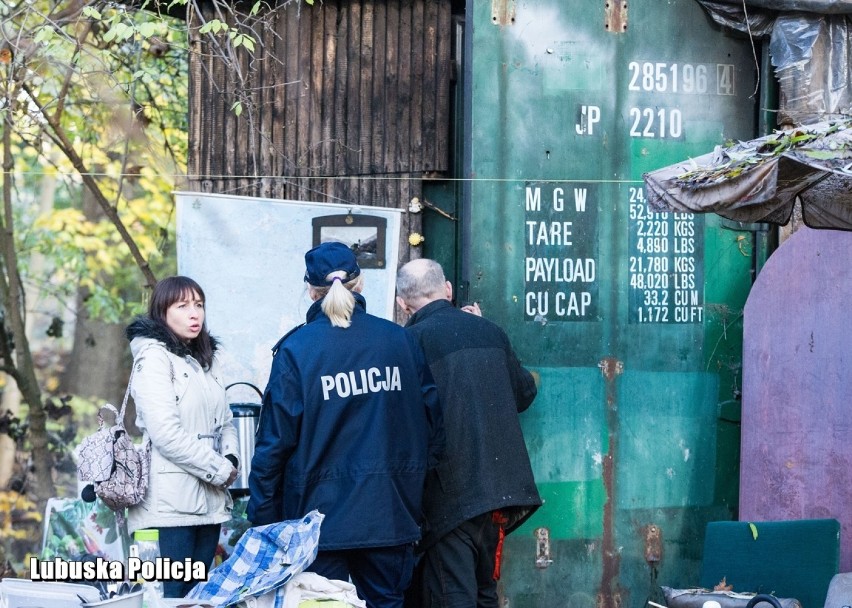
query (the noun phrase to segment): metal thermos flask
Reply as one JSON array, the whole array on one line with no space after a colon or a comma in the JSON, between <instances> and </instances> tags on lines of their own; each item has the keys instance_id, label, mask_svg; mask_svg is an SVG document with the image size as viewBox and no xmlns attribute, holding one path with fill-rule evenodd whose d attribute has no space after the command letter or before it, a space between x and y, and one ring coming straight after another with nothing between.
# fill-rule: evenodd
<instances>
[{"instance_id":1,"label":"metal thermos flask","mask_svg":"<svg viewBox=\"0 0 852 608\"><path fill-rule=\"evenodd\" d=\"M243 496L248 494L248 484L251 460L254 452L255 444L255 436L259 419L261 407L261 403L229 403L233 416L233 423L237 432L239 451L240 472L237 478L230 488L232 495L237 496ZM262 392L253 384L246 382L236 382L226 386L226 390L236 385L246 385L255 390L262 400Z\"/></svg>"}]
</instances>

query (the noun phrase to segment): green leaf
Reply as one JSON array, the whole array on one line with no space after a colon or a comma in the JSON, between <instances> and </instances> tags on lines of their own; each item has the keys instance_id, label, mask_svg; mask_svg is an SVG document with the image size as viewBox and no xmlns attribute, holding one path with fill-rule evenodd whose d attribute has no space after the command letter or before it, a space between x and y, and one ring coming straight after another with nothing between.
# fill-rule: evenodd
<instances>
[{"instance_id":1,"label":"green leaf","mask_svg":"<svg viewBox=\"0 0 852 608\"><path fill-rule=\"evenodd\" d=\"M232 105L231 110L234 111L234 112L236 116L240 116L242 112L242 105L240 101L237 101Z\"/></svg>"},{"instance_id":2,"label":"green leaf","mask_svg":"<svg viewBox=\"0 0 852 608\"><path fill-rule=\"evenodd\" d=\"M146 22L141 24L137 27L137 31L145 38L148 38L156 34L158 29L158 25L153 22Z\"/></svg>"},{"instance_id":3,"label":"green leaf","mask_svg":"<svg viewBox=\"0 0 852 608\"><path fill-rule=\"evenodd\" d=\"M210 33L217 34L221 31L228 31L228 25L218 19L212 19L201 27L198 31L202 34Z\"/></svg>"},{"instance_id":4,"label":"green leaf","mask_svg":"<svg viewBox=\"0 0 852 608\"><path fill-rule=\"evenodd\" d=\"M248 50L252 52L255 50L255 43L253 38L249 36L244 36L242 43L244 47Z\"/></svg>"},{"instance_id":5,"label":"green leaf","mask_svg":"<svg viewBox=\"0 0 852 608\"><path fill-rule=\"evenodd\" d=\"M119 22L114 24L104 36L104 40L108 42L114 40L126 40L135 34L135 28L131 27L124 23Z\"/></svg>"},{"instance_id":6,"label":"green leaf","mask_svg":"<svg viewBox=\"0 0 852 608\"><path fill-rule=\"evenodd\" d=\"M252 16L257 15L259 11L262 4L262 0L258 0L253 6L249 14Z\"/></svg>"},{"instance_id":7,"label":"green leaf","mask_svg":"<svg viewBox=\"0 0 852 608\"><path fill-rule=\"evenodd\" d=\"M828 150L803 150L798 153L811 158L818 160L833 160L837 159L841 157L836 151Z\"/></svg>"},{"instance_id":8,"label":"green leaf","mask_svg":"<svg viewBox=\"0 0 852 608\"><path fill-rule=\"evenodd\" d=\"M96 8L89 6L83 7L83 15L89 18L97 20L101 20L102 18L101 14Z\"/></svg>"},{"instance_id":9,"label":"green leaf","mask_svg":"<svg viewBox=\"0 0 852 608\"><path fill-rule=\"evenodd\" d=\"M758 536L758 531L756 525L750 522L749 527L750 529L754 540L757 540Z\"/></svg>"},{"instance_id":10,"label":"green leaf","mask_svg":"<svg viewBox=\"0 0 852 608\"><path fill-rule=\"evenodd\" d=\"M35 43L46 43L53 39L55 34L55 30L50 26L46 26L40 29L39 29L34 38Z\"/></svg>"}]
</instances>

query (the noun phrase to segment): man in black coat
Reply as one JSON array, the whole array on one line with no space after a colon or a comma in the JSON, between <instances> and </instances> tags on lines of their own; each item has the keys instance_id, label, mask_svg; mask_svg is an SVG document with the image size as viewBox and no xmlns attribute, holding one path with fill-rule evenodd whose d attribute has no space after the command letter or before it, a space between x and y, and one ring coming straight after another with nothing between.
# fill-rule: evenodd
<instances>
[{"instance_id":1,"label":"man in black coat","mask_svg":"<svg viewBox=\"0 0 852 608\"><path fill-rule=\"evenodd\" d=\"M452 288L437 261L422 258L405 264L397 274L397 304L411 317L405 327L418 337L437 386L444 417L447 448L436 469L427 474L424 496L424 529L421 543L423 594L427 606L435 608L498 608L497 587L503 536L522 524L541 504L517 414L528 408L538 392L532 374L521 366L503 329L480 316L478 306L457 309L451 304Z\"/></svg>"}]
</instances>

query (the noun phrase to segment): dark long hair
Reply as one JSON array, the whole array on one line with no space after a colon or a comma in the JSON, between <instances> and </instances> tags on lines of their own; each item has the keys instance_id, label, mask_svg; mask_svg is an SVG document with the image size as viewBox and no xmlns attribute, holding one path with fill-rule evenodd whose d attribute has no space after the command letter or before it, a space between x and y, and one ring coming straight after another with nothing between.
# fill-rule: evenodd
<instances>
[{"instance_id":1,"label":"dark long hair","mask_svg":"<svg viewBox=\"0 0 852 608\"><path fill-rule=\"evenodd\" d=\"M148 310L148 317L155 322L177 343L181 341L168 326L166 318L169 307L189 294L197 294L200 299L206 303L206 298L202 289L197 282L187 276L173 276L160 280L155 286L150 299ZM215 350L215 341L208 332L205 313L205 317L200 334L186 343L193 357L206 369L211 366Z\"/></svg>"}]
</instances>

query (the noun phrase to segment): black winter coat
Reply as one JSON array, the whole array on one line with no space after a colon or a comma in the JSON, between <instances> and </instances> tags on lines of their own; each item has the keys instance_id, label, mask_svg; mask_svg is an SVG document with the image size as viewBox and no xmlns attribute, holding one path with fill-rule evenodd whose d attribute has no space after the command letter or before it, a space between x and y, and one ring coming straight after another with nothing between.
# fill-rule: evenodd
<instances>
[{"instance_id":1,"label":"black winter coat","mask_svg":"<svg viewBox=\"0 0 852 608\"><path fill-rule=\"evenodd\" d=\"M421 548L425 549L465 521L481 514L499 509L509 516L508 533L522 523L542 504L535 484L528 454L517 415L530 406L537 392L533 377L519 362L504 331L491 321L455 308L447 300L437 300L423 307L411 317L406 327L419 338L437 386L442 408L446 438L446 451L437 468L428 474L424 496L425 529Z\"/></svg>"}]
</instances>

